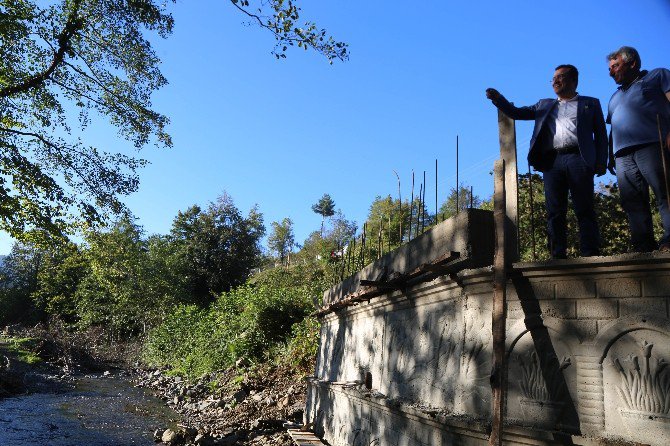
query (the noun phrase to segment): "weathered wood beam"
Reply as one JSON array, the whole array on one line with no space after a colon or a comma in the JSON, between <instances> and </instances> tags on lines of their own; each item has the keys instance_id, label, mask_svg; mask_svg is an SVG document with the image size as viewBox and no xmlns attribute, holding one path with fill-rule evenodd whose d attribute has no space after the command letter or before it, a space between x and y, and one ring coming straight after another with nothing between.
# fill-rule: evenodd
<instances>
[{"instance_id":1,"label":"weathered wood beam","mask_svg":"<svg viewBox=\"0 0 670 446\"><path fill-rule=\"evenodd\" d=\"M492 373L490 378L492 389L492 430L489 440L489 446L502 446L503 425L507 368L505 360L506 312L507 252L506 238L508 234L506 230L506 215L505 160L497 160L494 167L494 210L495 246L493 272L494 276L494 289L492 314L493 362Z\"/></svg>"},{"instance_id":2,"label":"weathered wood beam","mask_svg":"<svg viewBox=\"0 0 670 446\"><path fill-rule=\"evenodd\" d=\"M506 222L506 259L509 264L519 261L518 230L518 178L517 155L515 121L500 111L498 113L499 135L500 151L501 157L504 161L505 204Z\"/></svg>"}]
</instances>

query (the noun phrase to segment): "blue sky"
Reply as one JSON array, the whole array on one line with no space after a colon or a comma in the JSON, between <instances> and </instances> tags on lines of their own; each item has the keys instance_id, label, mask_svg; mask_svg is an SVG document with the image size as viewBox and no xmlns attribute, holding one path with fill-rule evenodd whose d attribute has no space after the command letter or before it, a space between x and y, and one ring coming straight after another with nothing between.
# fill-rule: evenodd
<instances>
[{"instance_id":1,"label":"blue sky","mask_svg":"<svg viewBox=\"0 0 670 446\"><path fill-rule=\"evenodd\" d=\"M174 148L165 151L148 146L138 154L152 163L142 171L140 191L125 200L148 233L167 233L177 212L195 204L205 205L227 190L244 214L257 202L267 224L289 217L295 222L296 240L300 242L320 226L320 218L309 207L328 192L347 217L362 223L375 196L398 193L394 169L401 175L404 197L409 195L412 168L420 178L427 170L428 202L434 208L434 162L439 159L439 202L455 183L455 139L460 138L460 179L484 199L492 193L491 169L498 152L496 110L484 96L486 87L495 87L516 104L526 105L553 94L550 83L555 65L569 62L580 69L579 93L600 98L604 110L616 84L608 76L605 55L623 45L635 46L641 54L643 68L670 67L670 0L610 1L480 1L460 2L431 0L423 2L323 0L302 3L302 14L350 45L351 60L331 65L316 53L295 48L280 62L270 54L275 42L269 33L245 23L245 19L226 0L179 1L171 8L176 22L174 34L167 40L153 39L170 84L154 95L154 107L170 117ZM114 129L101 120L87 129L89 142L113 150L132 152L132 145L118 138ZM532 123L518 122L517 139L521 172L527 171L525 160ZM8 253L12 241L5 235L0 236L0 254Z\"/></svg>"}]
</instances>

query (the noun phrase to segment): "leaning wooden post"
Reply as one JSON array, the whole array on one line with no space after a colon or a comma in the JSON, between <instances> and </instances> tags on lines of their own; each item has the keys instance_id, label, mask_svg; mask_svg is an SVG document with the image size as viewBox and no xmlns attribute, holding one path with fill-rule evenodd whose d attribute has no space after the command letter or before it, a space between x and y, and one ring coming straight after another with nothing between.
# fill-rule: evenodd
<instances>
[{"instance_id":1,"label":"leaning wooden post","mask_svg":"<svg viewBox=\"0 0 670 446\"><path fill-rule=\"evenodd\" d=\"M506 199L505 203L506 223L506 236L507 242L506 247L507 253L506 257L508 265L519 260L518 227L518 185L515 122L500 111L498 113L499 135L501 158L505 161L504 165L505 175L505 191Z\"/></svg>"},{"instance_id":2,"label":"leaning wooden post","mask_svg":"<svg viewBox=\"0 0 670 446\"><path fill-rule=\"evenodd\" d=\"M494 168L494 212L495 246L493 271L494 277L494 288L492 312L493 365L490 379L492 390L492 429L489 441L489 446L502 446L504 408L505 410L505 393L507 369L505 358L506 314L507 251L506 246L507 237L506 224L506 193L505 180L506 162L502 160L496 160Z\"/></svg>"}]
</instances>

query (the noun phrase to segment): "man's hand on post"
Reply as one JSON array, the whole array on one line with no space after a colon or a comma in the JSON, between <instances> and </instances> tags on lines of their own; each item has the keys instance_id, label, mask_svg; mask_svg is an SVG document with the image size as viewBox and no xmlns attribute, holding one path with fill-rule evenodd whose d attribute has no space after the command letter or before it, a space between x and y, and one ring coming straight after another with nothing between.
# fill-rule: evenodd
<instances>
[{"instance_id":1,"label":"man's hand on post","mask_svg":"<svg viewBox=\"0 0 670 446\"><path fill-rule=\"evenodd\" d=\"M501 95L496 89L492 88L487 88L486 91L486 95L487 99L494 101L497 101L501 96Z\"/></svg>"}]
</instances>

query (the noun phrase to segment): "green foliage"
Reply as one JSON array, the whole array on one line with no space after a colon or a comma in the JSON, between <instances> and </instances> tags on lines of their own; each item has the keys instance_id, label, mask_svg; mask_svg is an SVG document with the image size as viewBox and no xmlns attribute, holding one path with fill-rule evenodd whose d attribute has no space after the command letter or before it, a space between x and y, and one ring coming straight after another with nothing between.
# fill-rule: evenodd
<instances>
[{"instance_id":1,"label":"green foliage","mask_svg":"<svg viewBox=\"0 0 670 446\"><path fill-rule=\"evenodd\" d=\"M280 363L287 364L303 372L309 372L313 366L314 360L317 357L320 331L320 324L315 317L306 317L301 321L293 325L291 335L287 344L283 349L279 351L277 358Z\"/></svg>"},{"instance_id":2,"label":"green foliage","mask_svg":"<svg viewBox=\"0 0 670 446\"><path fill-rule=\"evenodd\" d=\"M311 207L312 211L322 216L321 232L323 235L324 223L326 218L334 215L335 211L335 203L332 199L329 194L325 194Z\"/></svg>"},{"instance_id":3,"label":"green foliage","mask_svg":"<svg viewBox=\"0 0 670 446\"><path fill-rule=\"evenodd\" d=\"M42 252L36 247L30 244L20 243L15 243L9 255L5 258L0 271L0 324L9 324L21 321L29 323L36 321L39 317L31 299L31 295L38 287L37 275L42 259Z\"/></svg>"},{"instance_id":4,"label":"green foliage","mask_svg":"<svg viewBox=\"0 0 670 446\"><path fill-rule=\"evenodd\" d=\"M10 338L6 340L8 345L7 348L8 352L14 356L19 361L29 364L35 364L41 362L42 360L36 352L40 340L33 338Z\"/></svg>"},{"instance_id":5,"label":"green foliage","mask_svg":"<svg viewBox=\"0 0 670 446\"><path fill-rule=\"evenodd\" d=\"M75 243L63 241L57 245L45 250L42 256L42 262L37 273L37 279L38 285L31 295L33 303L43 314L48 314L59 318L66 322L73 323L78 320L76 300L76 292L82 280L91 273L89 263L85 254Z\"/></svg>"},{"instance_id":6,"label":"green foliage","mask_svg":"<svg viewBox=\"0 0 670 446\"><path fill-rule=\"evenodd\" d=\"M295 239L293 231L293 221L289 218L284 218L281 223L276 222L272 222L272 229L268 239L268 247L272 253L276 254L277 257L282 265L284 265L295 244Z\"/></svg>"},{"instance_id":7,"label":"green foliage","mask_svg":"<svg viewBox=\"0 0 670 446\"><path fill-rule=\"evenodd\" d=\"M176 259L170 262L181 264L181 273L186 279L186 292L198 302L203 303L211 301L212 296L228 290L245 282L254 267L258 265L261 252L260 241L265 232L262 215L257 208L252 208L247 217L243 217L230 196L224 193L204 211L198 206L193 206L184 212L179 212L173 223L171 234L172 248Z\"/></svg>"},{"instance_id":8,"label":"green foliage","mask_svg":"<svg viewBox=\"0 0 670 446\"><path fill-rule=\"evenodd\" d=\"M237 359L245 358L253 362L265 359L282 344L286 343L294 329L294 325L301 322L313 308L312 299L314 293L323 291L318 275L308 274L304 267L286 268L277 268L265 272L248 283L223 294L207 309L199 309L195 307L180 307L160 325L150 332L144 355L145 359L151 364L159 366L168 366L185 375L192 377L234 364ZM298 345L294 354L299 355Z\"/></svg>"},{"instance_id":9,"label":"green foliage","mask_svg":"<svg viewBox=\"0 0 670 446\"><path fill-rule=\"evenodd\" d=\"M105 221L107 212L118 213L125 209L118 197L135 191L138 185L136 170L144 164L142 160L88 146L73 135L73 128L83 132L91 121L90 113L106 118L119 129L119 134L139 148L153 139L165 147L172 144L165 130L167 118L151 109L151 93L167 83L158 68L160 62L146 37L153 32L164 38L172 32L173 20L165 11L165 3L152 1L123 1L79 0L39 3L24 0L1 2L0 7L0 114L0 163L4 176L0 184L0 227L21 238L28 227L44 228L55 233L64 232L79 217L90 223ZM73 108L79 111L72 115L66 111Z\"/></svg>"},{"instance_id":10,"label":"green foliage","mask_svg":"<svg viewBox=\"0 0 670 446\"><path fill-rule=\"evenodd\" d=\"M461 212L469 208L480 208L482 205L482 201L480 197L476 195L473 195L471 188L461 184L457 193L455 188L451 189L447 199L441 205L438 212L438 216L443 220L454 216L459 212Z\"/></svg>"},{"instance_id":11,"label":"green foliage","mask_svg":"<svg viewBox=\"0 0 670 446\"><path fill-rule=\"evenodd\" d=\"M311 48L326 57L331 63L335 58L343 61L348 59L348 48L347 44L335 41L332 37L326 35L326 30L317 28L316 24L308 21L299 26L300 13L301 9L294 0L271 0L267 1L253 0L230 0L237 8L252 19L258 25L269 30L275 37L277 42L273 53L277 59L285 58L287 49L294 46L306 49Z\"/></svg>"},{"instance_id":12,"label":"green foliage","mask_svg":"<svg viewBox=\"0 0 670 446\"><path fill-rule=\"evenodd\" d=\"M541 176L537 174L519 176L519 231L520 257L522 261L533 261L533 234L535 243L535 259L544 260L551 258L548 245L547 222L543 181ZM594 197L594 204L601 236L601 255L613 255L627 252L629 248L629 233L627 217L621 206L618 186L614 183L606 184L597 184ZM579 257L579 237L577 220L571 204L569 204L567 220L568 249L567 253L569 257ZM652 202L652 216L655 222L654 227L657 239L661 237L662 229L659 215L656 207ZM532 178L533 200L533 207L532 220L535 232L531 231L531 182L528 178Z\"/></svg>"},{"instance_id":13,"label":"green foliage","mask_svg":"<svg viewBox=\"0 0 670 446\"><path fill-rule=\"evenodd\" d=\"M173 143L166 131L169 119L152 108L152 94L168 83L159 69L160 61L149 40L154 35L164 39L171 34L175 22L167 10L170 1L144 0L72 0L53 2L36 2L28 0L2 0L0 4L0 157L0 228L21 239L28 228L42 228L58 235L73 230L82 220L90 224L107 223L127 211L120 197L138 189L137 171L146 161L101 148L89 146L81 139L94 117L105 119L118 129L119 135L139 148L151 142L168 148ZM336 41L310 21L300 23L300 8L295 0L230 0L232 4L255 23L271 32L276 39L275 56L284 59L288 47L312 48L332 61L348 59L347 44Z\"/></svg>"}]
</instances>

